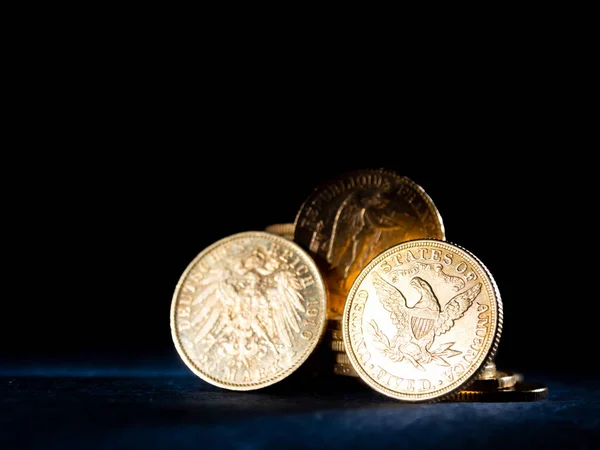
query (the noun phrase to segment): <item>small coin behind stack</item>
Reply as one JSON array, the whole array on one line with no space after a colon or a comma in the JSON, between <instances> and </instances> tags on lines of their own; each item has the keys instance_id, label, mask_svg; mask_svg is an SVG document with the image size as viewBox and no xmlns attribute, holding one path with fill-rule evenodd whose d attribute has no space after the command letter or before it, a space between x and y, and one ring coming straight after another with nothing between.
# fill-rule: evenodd
<instances>
[{"instance_id":1,"label":"small coin behind stack","mask_svg":"<svg viewBox=\"0 0 600 450\"><path fill-rule=\"evenodd\" d=\"M335 353L335 360L337 364L347 365L348 366L352 366L352 364L350 360L345 352L339 352Z\"/></svg>"},{"instance_id":2,"label":"small coin behind stack","mask_svg":"<svg viewBox=\"0 0 600 450\"><path fill-rule=\"evenodd\" d=\"M493 391L493 390L510 388L514 386L519 382L521 382L523 378L521 374L507 371L496 371L496 375L492 377L486 376L485 378L480 375L473 383L469 385L468 390L475 391Z\"/></svg>"},{"instance_id":3,"label":"small coin behind stack","mask_svg":"<svg viewBox=\"0 0 600 450\"><path fill-rule=\"evenodd\" d=\"M496 375L496 366L494 362L488 362L484 367L482 371L479 376L479 378L485 379L490 378L494 378Z\"/></svg>"},{"instance_id":4,"label":"small coin behind stack","mask_svg":"<svg viewBox=\"0 0 600 450\"><path fill-rule=\"evenodd\" d=\"M332 329L328 330L328 336L329 336L331 340L340 341L341 341L342 345L344 344L343 339L343 335L341 330L330 330Z\"/></svg>"},{"instance_id":5,"label":"small coin behind stack","mask_svg":"<svg viewBox=\"0 0 600 450\"><path fill-rule=\"evenodd\" d=\"M504 389L478 390L471 387L460 391L447 401L466 402L513 402L532 401L544 399L548 396L548 388L541 383L517 381L512 387Z\"/></svg>"},{"instance_id":6,"label":"small coin behind stack","mask_svg":"<svg viewBox=\"0 0 600 450\"><path fill-rule=\"evenodd\" d=\"M294 233L295 227L293 223L280 223L268 225L265 229L265 231L274 234L281 236L293 241L294 239Z\"/></svg>"},{"instance_id":7,"label":"small coin behind stack","mask_svg":"<svg viewBox=\"0 0 600 450\"><path fill-rule=\"evenodd\" d=\"M346 376L359 378L358 374L351 365L344 364L340 364L336 363L335 365L334 363L334 374Z\"/></svg>"},{"instance_id":8,"label":"small coin behind stack","mask_svg":"<svg viewBox=\"0 0 600 450\"><path fill-rule=\"evenodd\" d=\"M333 330L342 330L342 317L343 316L334 314L335 315L331 315L328 319L328 329Z\"/></svg>"}]
</instances>

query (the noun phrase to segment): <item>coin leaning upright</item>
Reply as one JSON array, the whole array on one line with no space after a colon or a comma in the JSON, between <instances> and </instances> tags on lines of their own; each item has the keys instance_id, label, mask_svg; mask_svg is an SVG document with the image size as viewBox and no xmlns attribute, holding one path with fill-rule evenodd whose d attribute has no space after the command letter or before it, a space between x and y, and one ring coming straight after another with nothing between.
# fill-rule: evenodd
<instances>
[{"instance_id":1,"label":"coin leaning upright","mask_svg":"<svg viewBox=\"0 0 600 450\"><path fill-rule=\"evenodd\" d=\"M471 253L455 244L433 239L419 239L393 246L374 259L362 270L350 290L343 314L343 341L349 360L361 378L374 389L390 397L411 402L439 400L469 385L493 358L499 343L502 326L502 302L494 279L482 262Z\"/></svg>"},{"instance_id":2,"label":"coin leaning upright","mask_svg":"<svg viewBox=\"0 0 600 450\"><path fill-rule=\"evenodd\" d=\"M171 334L179 355L191 371L208 383L231 390L254 390L274 384L294 372L308 357L315 348L324 334L327 318L327 301L324 281L313 260L307 252L290 240L264 231L249 231L232 235L214 243L199 253L182 274L176 287L171 304Z\"/></svg>"},{"instance_id":3,"label":"coin leaning upright","mask_svg":"<svg viewBox=\"0 0 600 450\"><path fill-rule=\"evenodd\" d=\"M389 170L371 169L345 173L314 189L302 205L295 218L294 241L298 243L314 257L321 269L329 291L329 309L331 314L342 314L347 295L353 282L360 271L370 260L386 249L401 242L421 238L433 238L445 240L445 233L441 216L433 202L423 188L408 178Z\"/></svg>"}]
</instances>

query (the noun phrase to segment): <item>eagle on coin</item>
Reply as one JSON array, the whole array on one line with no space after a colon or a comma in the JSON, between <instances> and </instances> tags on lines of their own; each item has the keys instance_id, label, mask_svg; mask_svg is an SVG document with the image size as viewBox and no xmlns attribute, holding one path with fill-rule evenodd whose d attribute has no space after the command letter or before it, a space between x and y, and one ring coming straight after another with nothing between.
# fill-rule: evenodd
<instances>
[{"instance_id":1,"label":"eagle on coin","mask_svg":"<svg viewBox=\"0 0 600 450\"><path fill-rule=\"evenodd\" d=\"M198 349L204 356L213 355L239 369L246 369L249 374L255 374L260 367L260 360L269 354L277 360L293 353L293 348L296 337L300 331L301 313L305 312L304 299L301 292L303 286L294 271L284 262L263 248L258 248L221 266L212 268L204 276L200 283L201 287L192 303L192 326L196 332L194 342Z\"/></svg>"},{"instance_id":2,"label":"eagle on coin","mask_svg":"<svg viewBox=\"0 0 600 450\"><path fill-rule=\"evenodd\" d=\"M393 323L397 329L397 333L390 340L382 333L374 320L370 321L367 327L368 331L374 336L376 346L394 361L409 360L417 369L424 370L423 365L433 362L439 365L446 366L450 364L443 358L457 355L461 353L452 348L453 342L443 344L432 350L432 346L436 337L448 332L454 325L456 321L462 317L472 304L481 291L483 285L479 283L450 299L442 308L438 299L432 288L427 281L417 276L413 277L408 284L421 294L419 301L411 307L407 306L406 298L400 290L385 280L378 274L374 272L373 283L377 296L383 307L389 312Z\"/></svg>"}]
</instances>

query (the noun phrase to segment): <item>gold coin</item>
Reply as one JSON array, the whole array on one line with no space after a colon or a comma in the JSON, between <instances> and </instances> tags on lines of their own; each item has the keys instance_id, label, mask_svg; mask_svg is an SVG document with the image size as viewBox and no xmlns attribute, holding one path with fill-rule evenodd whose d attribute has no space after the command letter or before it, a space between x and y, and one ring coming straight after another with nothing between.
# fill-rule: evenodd
<instances>
[{"instance_id":1,"label":"gold coin","mask_svg":"<svg viewBox=\"0 0 600 450\"><path fill-rule=\"evenodd\" d=\"M342 328L342 316L340 315L336 315L334 316L330 316L328 322L328 329L333 330L341 330Z\"/></svg>"},{"instance_id":2,"label":"gold coin","mask_svg":"<svg viewBox=\"0 0 600 450\"><path fill-rule=\"evenodd\" d=\"M548 396L548 388L544 385L540 383L528 382L518 382L512 387L507 389L487 390L473 390L470 388L458 392L454 395L448 398L449 401L466 402L511 402L532 401L544 399Z\"/></svg>"},{"instance_id":3,"label":"gold coin","mask_svg":"<svg viewBox=\"0 0 600 450\"><path fill-rule=\"evenodd\" d=\"M329 331L328 329L329 336L331 339L332 340L343 340L343 334L341 330L334 330L330 329Z\"/></svg>"},{"instance_id":4,"label":"gold coin","mask_svg":"<svg viewBox=\"0 0 600 450\"><path fill-rule=\"evenodd\" d=\"M277 224L272 224L266 227L264 231L281 236L286 238L290 240L294 240L294 228L295 228L293 223L281 223Z\"/></svg>"},{"instance_id":5,"label":"gold coin","mask_svg":"<svg viewBox=\"0 0 600 450\"><path fill-rule=\"evenodd\" d=\"M344 345L343 340L331 340L330 343L330 347L332 351L336 352L340 352L345 353L345 349Z\"/></svg>"},{"instance_id":6,"label":"gold coin","mask_svg":"<svg viewBox=\"0 0 600 450\"><path fill-rule=\"evenodd\" d=\"M496 375L492 378L482 378L481 375L468 386L468 390L476 391L483 390L492 390L509 388L514 386L517 382L522 381L522 375L517 373L504 371L496 371Z\"/></svg>"},{"instance_id":7,"label":"gold coin","mask_svg":"<svg viewBox=\"0 0 600 450\"><path fill-rule=\"evenodd\" d=\"M322 277L311 256L295 243L279 236L261 231L248 231L229 236L214 243L199 253L182 274L174 292L171 308L171 328L172 338L179 355L192 372L207 382L220 387L233 390L254 390L276 383L294 372L308 357L316 347L324 333L327 317L326 288Z\"/></svg>"},{"instance_id":8,"label":"gold coin","mask_svg":"<svg viewBox=\"0 0 600 450\"><path fill-rule=\"evenodd\" d=\"M334 374L347 376L354 377L358 377L357 373L351 365L339 364L335 363L337 364L334 364Z\"/></svg>"},{"instance_id":9,"label":"gold coin","mask_svg":"<svg viewBox=\"0 0 600 450\"><path fill-rule=\"evenodd\" d=\"M348 357L346 353L342 352L338 352L336 353L335 354L335 362L338 364L351 365L350 359Z\"/></svg>"},{"instance_id":10,"label":"gold coin","mask_svg":"<svg viewBox=\"0 0 600 450\"><path fill-rule=\"evenodd\" d=\"M481 379L494 379L496 376L496 372L497 372L495 363L492 360L485 365L478 378Z\"/></svg>"},{"instance_id":11,"label":"gold coin","mask_svg":"<svg viewBox=\"0 0 600 450\"><path fill-rule=\"evenodd\" d=\"M387 170L361 170L343 174L316 188L303 203L296 216L294 239L314 257L324 276L329 292L329 313L342 314L347 295L353 282L360 271L372 258L393 245L413 239L430 238L446 240L442 219L435 205L423 188L408 178Z\"/></svg>"},{"instance_id":12,"label":"gold coin","mask_svg":"<svg viewBox=\"0 0 600 450\"><path fill-rule=\"evenodd\" d=\"M412 402L438 400L467 386L494 356L500 339L502 320L502 303L495 281L483 264L471 253L457 245L434 239L424 239L403 243L392 247L371 261L360 273L350 291L343 315L343 337L345 349L351 363L362 379L374 389L393 398Z\"/></svg>"}]
</instances>

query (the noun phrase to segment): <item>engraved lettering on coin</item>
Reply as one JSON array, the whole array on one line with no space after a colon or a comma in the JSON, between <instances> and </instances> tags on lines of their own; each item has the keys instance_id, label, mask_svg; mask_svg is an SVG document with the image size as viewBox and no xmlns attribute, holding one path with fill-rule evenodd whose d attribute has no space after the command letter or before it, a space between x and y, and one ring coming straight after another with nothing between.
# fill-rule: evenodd
<instances>
[{"instance_id":1,"label":"engraved lettering on coin","mask_svg":"<svg viewBox=\"0 0 600 450\"><path fill-rule=\"evenodd\" d=\"M172 334L181 357L198 376L218 386L240 390L255 389L277 382L297 368L308 356L325 330L326 318L326 297L324 283L311 257L297 245L281 237L264 232L244 232L218 241L199 255L183 274L174 296L172 311Z\"/></svg>"},{"instance_id":2,"label":"engraved lettering on coin","mask_svg":"<svg viewBox=\"0 0 600 450\"><path fill-rule=\"evenodd\" d=\"M374 257L391 246L409 240L421 238L445 239L444 229L441 217L432 201L422 188L411 180L393 172L381 170L365 170L347 173L316 189L303 204L295 220L295 241L317 257L330 291L330 312L341 314L347 293L360 270Z\"/></svg>"},{"instance_id":3,"label":"engraved lettering on coin","mask_svg":"<svg viewBox=\"0 0 600 450\"><path fill-rule=\"evenodd\" d=\"M490 273L476 257L461 247L435 239L422 239L396 245L379 255L362 270L349 293L343 316L343 331L344 347L351 363L363 379L376 390L394 398L411 401L424 401L444 396L471 383L487 362L492 360L499 342L502 319L502 305L496 285Z\"/></svg>"}]
</instances>

